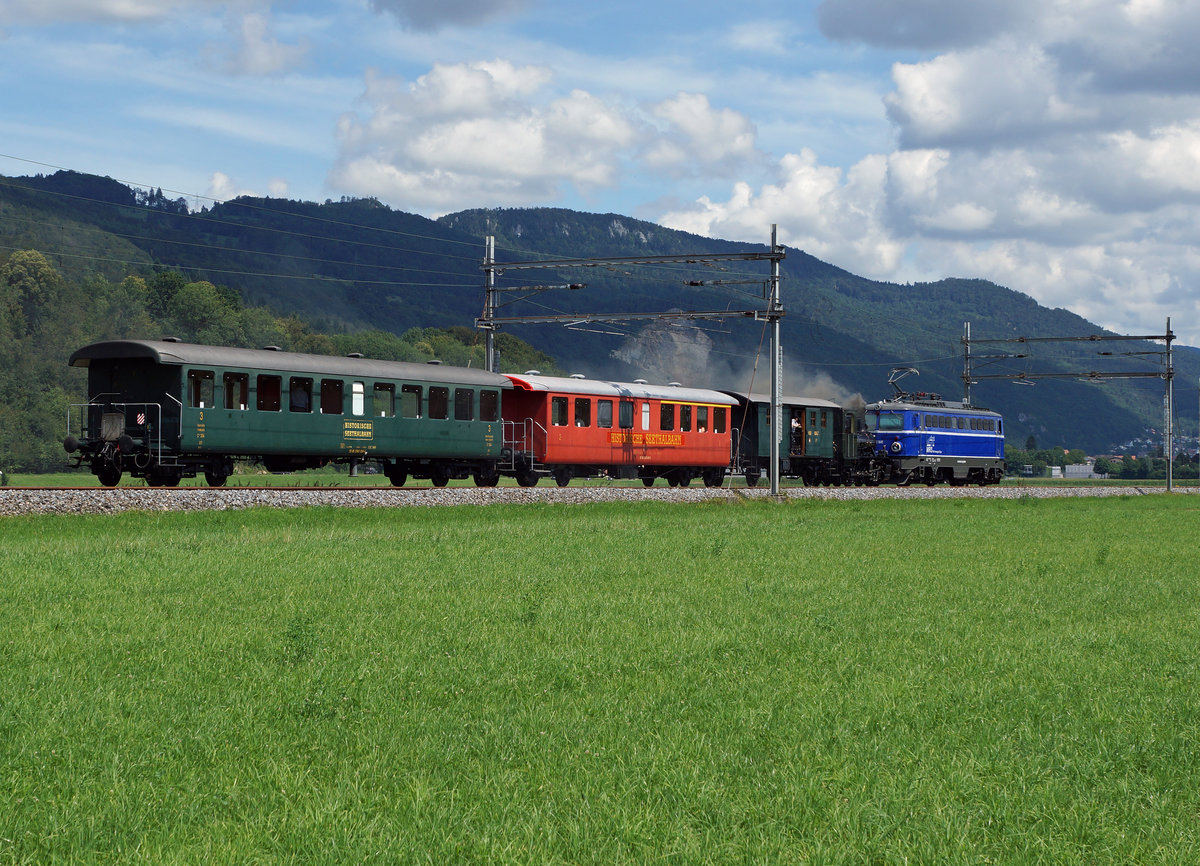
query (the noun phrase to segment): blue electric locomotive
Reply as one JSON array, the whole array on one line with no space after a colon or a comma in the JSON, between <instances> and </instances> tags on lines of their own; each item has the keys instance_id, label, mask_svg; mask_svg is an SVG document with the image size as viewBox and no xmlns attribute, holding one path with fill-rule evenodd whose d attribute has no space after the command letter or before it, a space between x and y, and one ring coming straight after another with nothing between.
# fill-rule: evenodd
<instances>
[{"instance_id":1,"label":"blue electric locomotive","mask_svg":"<svg viewBox=\"0 0 1200 866\"><path fill-rule=\"evenodd\" d=\"M943 400L936 394L901 394L891 399L866 406L866 428L873 437L873 463L881 482L903 485L915 482L929 484L944 482L954 485L999 483L1005 472L1003 421L999 413L960 402Z\"/></svg>"}]
</instances>

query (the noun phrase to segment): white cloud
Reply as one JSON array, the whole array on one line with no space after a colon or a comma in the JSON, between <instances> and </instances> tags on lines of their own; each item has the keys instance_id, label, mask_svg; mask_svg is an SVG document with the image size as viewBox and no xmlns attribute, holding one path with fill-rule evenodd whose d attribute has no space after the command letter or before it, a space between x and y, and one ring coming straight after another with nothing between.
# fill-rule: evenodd
<instances>
[{"instance_id":1,"label":"white cloud","mask_svg":"<svg viewBox=\"0 0 1200 866\"><path fill-rule=\"evenodd\" d=\"M757 193L747 183L735 183L730 199L718 203L704 196L691 207L664 214L659 221L666 226L703 235L758 242L769 235L771 223L779 225L781 242L831 262L854 263L855 272L870 275L894 274L904 247L886 233L882 212L886 162L877 156L863 160L844 175L840 169L819 165L815 154L807 150L781 158L776 182L764 185Z\"/></svg>"},{"instance_id":2,"label":"white cloud","mask_svg":"<svg viewBox=\"0 0 1200 866\"><path fill-rule=\"evenodd\" d=\"M1064 86L1053 59L1037 46L1010 43L993 45L967 52L946 54L918 64L895 64L892 73L897 89L885 99L891 117L899 129L902 144L910 148L953 143L981 144L987 146L1079 127L1096 121L1097 113L1093 108L1073 104L1061 91Z\"/></svg>"},{"instance_id":3,"label":"white cloud","mask_svg":"<svg viewBox=\"0 0 1200 866\"><path fill-rule=\"evenodd\" d=\"M243 16L237 29L237 43L224 64L225 71L238 75L261 76L286 72L301 66L308 52L308 46L305 41L295 45L282 44L272 35L269 17L261 13L250 13Z\"/></svg>"},{"instance_id":4,"label":"white cloud","mask_svg":"<svg viewBox=\"0 0 1200 866\"><path fill-rule=\"evenodd\" d=\"M365 99L370 110L369 116L344 115L338 130L343 152L330 180L333 186L362 194L379 194L406 207L442 212L453 207L540 202L558 197L565 185L582 191L615 183L622 157L637 140L635 125L620 106L611 105L579 89L554 99L548 69L498 62L440 65L410 84L376 75L369 75Z\"/></svg>"},{"instance_id":5,"label":"white cloud","mask_svg":"<svg viewBox=\"0 0 1200 866\"><path fill-rule=\"evenodd\" d=\"M205 194L206 197L220 201L226 201L241 196L253 196L259 194L254 191L240 186L228 175L217 170L211 175L208 188Z\"/></svg>"},{"instance_id":6,"label":"white cloud","mask_svg":"<svg viewBox=\"0 0 1200 866\"><path fill-rule=\"evenodd\" d=\"M680 92L674 97L652 107L652 113L667 125L666 133L655 142L647 157L648 163L653 167L680 171L684 162L693 161L704 167L713 168L723 163L732 164L754 158L756 134L753 124L743 115L728 108L714 109L706 95Z\"/></svg>"}]
</instances>

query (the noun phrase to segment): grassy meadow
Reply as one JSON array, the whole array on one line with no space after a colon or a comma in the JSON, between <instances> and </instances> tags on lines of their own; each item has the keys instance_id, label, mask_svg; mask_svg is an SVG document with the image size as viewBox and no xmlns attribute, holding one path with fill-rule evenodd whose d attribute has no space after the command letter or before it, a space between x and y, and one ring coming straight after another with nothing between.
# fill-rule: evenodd
<instances>
[{"instance_id":1,"label":"grassy meadow","mask_svg":"<svg viewBox=\"0 0 1200 866\"><path fill-rule=\"evenodd\" d=\"M0 863L1095 863L1194 863L1200 861L1200 594L1194 562L1200 502L1187 495L1104 499L566 505L50 516L0 519Z\"/></svg>"}]
</instances>

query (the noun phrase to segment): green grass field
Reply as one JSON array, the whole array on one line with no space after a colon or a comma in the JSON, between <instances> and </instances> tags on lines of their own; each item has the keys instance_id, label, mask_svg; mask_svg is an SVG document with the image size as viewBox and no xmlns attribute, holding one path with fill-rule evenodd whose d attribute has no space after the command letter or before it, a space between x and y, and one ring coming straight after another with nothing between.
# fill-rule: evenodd
<instances>
[{"instance_id":1,"label":"green grass field","mask_svg":"<svg viewBox=\"0 0 1200 866\"><path fill-rule=\"evenodd\" d=\"M163 513L0 519L0 863L449 863L1194 863L1200 861L1200 588L1193 563L1199 504L1190 495L1108 499L656 504Z\"/></svg>"}]
</instances>

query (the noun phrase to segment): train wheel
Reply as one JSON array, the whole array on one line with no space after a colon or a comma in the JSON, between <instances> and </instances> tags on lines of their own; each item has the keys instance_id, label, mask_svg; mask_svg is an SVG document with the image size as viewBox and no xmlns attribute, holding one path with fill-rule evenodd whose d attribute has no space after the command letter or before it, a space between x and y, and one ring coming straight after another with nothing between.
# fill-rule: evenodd
<instances>
[{"instance_id":1,"label":"train wheel","mask_svg":"<svg viewBox=\"0 0 1200 866\"><path fill-rule=\"evenodd\" d=\"M403 487L408 478L407 472L397 467L392 467L384 471L392 485L396 487Z\"/></svg>"},{"instance_id":2,"label":"train wheel","mask_svg":"<svg viewBox=\"0 0 1200 866\"><path fill-rule=\"evenodd\" d=\"M450 479L450 472L449 468L442 464L434 464L431 468L431 474L430 476L433 486L441 488L447 486Z\"/></svg>"},{"instance_id":3,"label":"train wheel","mask_svg":"<svg viewBox=\"0 0 1200 866\"><path fill-rule=\"evenodd\" d=\"M703 475L703 480L706 487L720 487L724 480L724 470L719 468L716 468L705 471Z\"/></svg>"},{"instance_id":4,"label":"train wheel","mask_svg":"<svg viewBox=\"0 0 1200 866\"><path fill-rule=\"evenodd\" d=\"M568 486L572 478L572 474L570 469L565 467L559 467L553 470L553 477L558 487L564 487Z\"/></svg>"},{"instance_id":5,"label":"train wheel","mask_svg":"<svg viewBox=\"0 0 1200 866\"><path fill-rule=\"evenodd\" d=\"M748 487L755 487L758 485L760 478L760 472L756 470L746 470L744 476Z\"/></svg>"},{"instance_id":6,"label":"train wheel","mask_svg":"<svg viewBox=\"0 0 1200 866\"><path fill-rule=\"evenodd\" d=\"M644 486L648 488L653 486L657 478L653 475L644 474L639 477Z\"/></svg>"},{"instance_id":7,"label":"train wheel","mask_svg":"<svg viewBox=\"0 0 1200 866\"><path fill-rule=\"evenodd\" d=\"M474 473L474 480L477 487L496 487L499 481L500 473L496 470L491 468Z\"/></svg>"},{"instance_id":8,"label":"train wheel","mask_svg":"<svg viewBox=\"0 0 1200 866\"><path fill-rule=\"evenodd\" d=\"M227 461L221 464L215 465L211 468L205 470L204 474L207 484L211 487L221 487L225 486L227 479L232 473L232 465Z\"/></svg>"},{"instance_id":9,"label":"train wheel","mask_svg":"<svg viewBox=\"0 0 1200 866\"><path fill-rule=\"evenodd\" d=\"M122 471L119 463L112 461L105 461L99 468L96 474L101 484L107 487L114 487L118 485L122 476Z\"/></svg>"}]
</instances>

